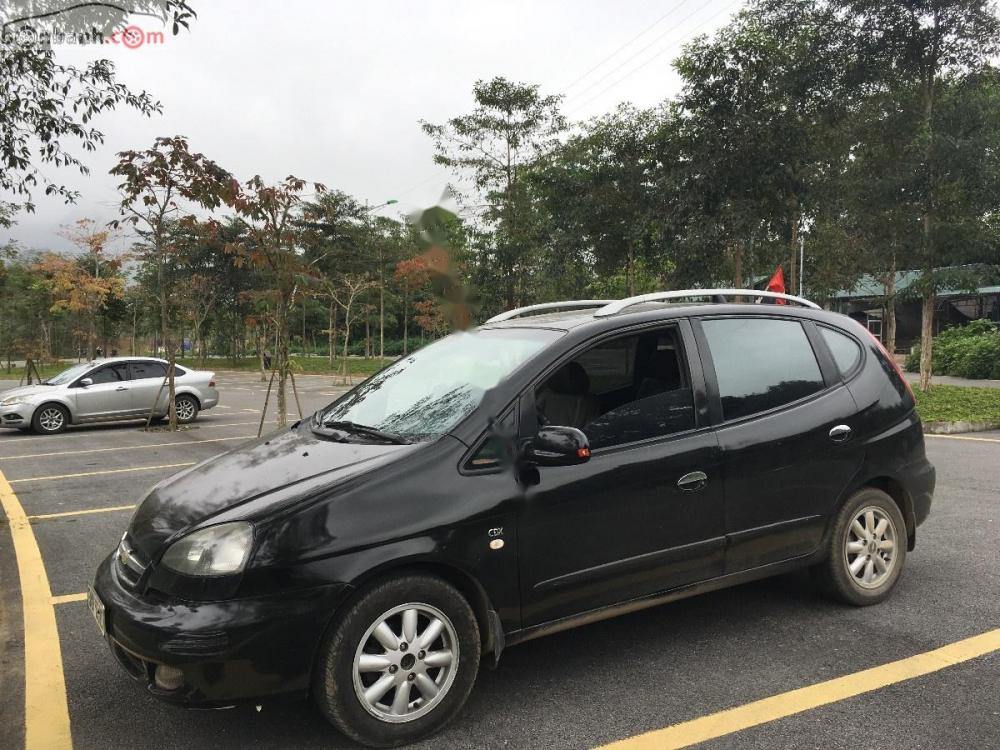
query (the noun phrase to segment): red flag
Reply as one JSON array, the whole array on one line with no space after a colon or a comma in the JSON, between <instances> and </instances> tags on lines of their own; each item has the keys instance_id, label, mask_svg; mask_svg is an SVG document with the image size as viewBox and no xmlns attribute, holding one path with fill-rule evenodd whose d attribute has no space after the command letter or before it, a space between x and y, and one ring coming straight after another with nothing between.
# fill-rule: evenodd
<instances>
[{"instance_id":1,"label":"red flag","mask_svg":"<svg viewBox=\"0 0 1000 750\"><path fill-rule=\"evenodd\" d=\"M768 282L766 289L768 291L781 293L785 293L785 288L782 265L779 265L773 275ZM777 299L775 302L782 305L787 304L785 299Z\"/></svg>"}]
</instances>

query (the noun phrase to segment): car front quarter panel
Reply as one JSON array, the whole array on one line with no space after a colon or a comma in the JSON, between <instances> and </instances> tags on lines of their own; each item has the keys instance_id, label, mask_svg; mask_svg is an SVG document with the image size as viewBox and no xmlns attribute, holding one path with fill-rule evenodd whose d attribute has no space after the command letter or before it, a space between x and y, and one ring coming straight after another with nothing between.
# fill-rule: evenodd
<instances>
[{"instance_id":1,"label":"car front quarter panel","mask_svg":"<svg viewBox=\"0 0 1000 750\"><path fill-rule=\"evenodd\" d=\"M423 566L439 567L471 578L483 590L507 631L518 628L520 620L517 578L515 511L518 490L507 474L460 476L456 459L467 450L459 441L447 437L357 481L333 489L327 496L305 501L278 516L258 522L257 545L240 587L240 596L271 590L275 586L306 586L335 581L362 587L367 580L390 571Z\"/></svg>"}]
</instances>

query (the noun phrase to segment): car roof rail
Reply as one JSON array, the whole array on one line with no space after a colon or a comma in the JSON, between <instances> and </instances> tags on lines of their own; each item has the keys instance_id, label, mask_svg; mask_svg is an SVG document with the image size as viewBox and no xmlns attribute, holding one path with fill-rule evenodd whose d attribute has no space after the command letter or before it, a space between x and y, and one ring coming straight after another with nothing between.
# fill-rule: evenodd
<instances>
[{"instance_id":1,"label":"car roof rail","mask_svg":"<svg viewBox=\"0 0 1000 750\"><path fill-rule=\"evenodd\" d=\"M693 289L657 292L635 296L612 302L602 307L594 313L594 317L605 317L617 314L630 307L649 302L667 302L675 300L705 297L711 297L715 303L726 303L726 297L737 296L782 300L813 309L822 309L815 303L797 296L776 292L747 289L720 288L710 289Z\"/></svg>"},{"instance_id":2,"label":"car roof rail","mask_svg":"<svg viewBox=\"0 0 1000 750\"><path fill-rule=\"evenodd\" d=\"M523 316L528 313L534 313L571 308L603 308L615 302L614 300L570 300L537 304L513 309L499 314L487 320L486 323L495 323Z\"/></svg>"}]
</instances>

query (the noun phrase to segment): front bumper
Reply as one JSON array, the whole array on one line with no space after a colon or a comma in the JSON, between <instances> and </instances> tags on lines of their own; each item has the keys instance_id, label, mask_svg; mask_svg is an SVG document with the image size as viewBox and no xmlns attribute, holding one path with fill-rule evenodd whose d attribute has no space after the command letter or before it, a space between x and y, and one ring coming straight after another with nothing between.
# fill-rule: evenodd
<instances>
[{"instance_id":1,"label":"front bumper","mask_svg":"<svg viewBox=\"0 0 1000 750\"><path fill-rule=\"evenodd\" d=\"M184 602L153 592L141 594L133 591L119 577L114 553L99 566L93 585L106 610L107 640L112 651L125 670L159 699L187 706L208 708L274 699L303 697L308 693L316 652L329 618L351 588L343 583L268 596L213 602ZM158 664L181 669L184 678L179 688L166 690L155 685L154 676Z\"/></svg>"},{"instance_id":2,"label":"front bumper","mask_svg":"<svg viewBox=\"0 0 1000 750\"><path fill-rule=\"evenodd\" d=\"M19 403L13 405L0 407L0 427L25 427L30 426L32 418L35 408L35 404L29 403Z\"/></svg>"}]
</instances>

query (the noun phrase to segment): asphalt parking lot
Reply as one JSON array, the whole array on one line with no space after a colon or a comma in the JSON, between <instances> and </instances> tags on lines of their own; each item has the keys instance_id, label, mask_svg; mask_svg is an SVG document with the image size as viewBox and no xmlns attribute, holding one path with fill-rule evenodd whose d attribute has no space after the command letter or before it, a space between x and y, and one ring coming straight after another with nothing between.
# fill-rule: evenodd
<instances>
[{"instance_id":1,"label":"asphalt parking lot","mask_svg":"<svg viewBox=\"0 0 1000 750\"><path fill-rule=\"evenodd\" d=\"M928 451L939 472L935 504L893 598L880 606L855 610L817 596L807 574L785 576L687 600L537 640L505 651L498 670L482 672L464 713L444 734L424 744L429 748L587 748L626 739L623 748L678 746L714 735L699 748L835 748L986 748L1000 744L1000 432L963 437L928 437ZM185 466L235 446L255 434L265 390L253 374L219 374L220 406L203 414L194 428L180 433L142 432L136 424L77 428L53 437L0 431L0 469L24 514L16 557L10 506L0 525L0 748L21 748L30 734L39 739L68 712L73 748L352 748L308 703L194 712L167 706L146 695L113 660L87 609L83 595L99 562L116 546L136 501L149 486ZM898 660L927 673L899 682L900 671L876 671L856 696L837 701L838 679ZM343 390L324 377L300 377L302 408L308 414ZM40 589L37 579L24 586L26 541L34 538L49 591L41 605L24 593ZM768 711L800 699L789 691L810 687L802 711L770 722ZM38 623L54 612L54 634L23 631L25 608ZM715 733L697 734L698 718L739 707L738 717L714 719ZM931 654L935 649L990 632L971 659L965 647ZM643 734L679 723L682 729L671 736ZM43 668L61 656L62 671Z\"/></svg>"}]
</instances>

